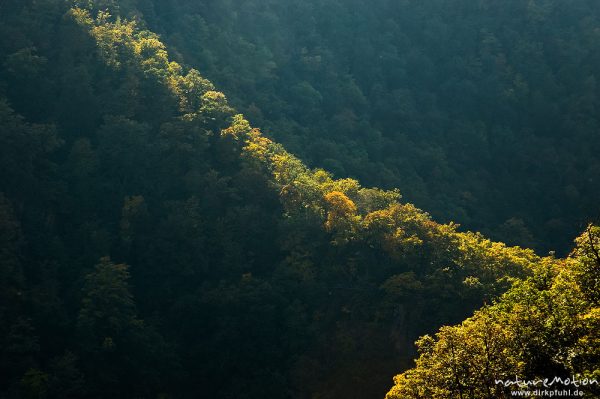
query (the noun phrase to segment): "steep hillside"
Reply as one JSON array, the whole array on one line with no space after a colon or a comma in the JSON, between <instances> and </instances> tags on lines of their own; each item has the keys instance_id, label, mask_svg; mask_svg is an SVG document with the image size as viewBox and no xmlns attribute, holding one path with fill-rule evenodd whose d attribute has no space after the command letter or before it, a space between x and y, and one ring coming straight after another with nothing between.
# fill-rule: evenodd
<instances>
[{"instance_id":1,"label":"steep hillside","mask_svg":"<svg viewBox=\"0 0 600 399\"><path fill-rule=\"evenodd\" d=\"M600 149L598 114L600 93L596 75L600 67L600 3L594 0L513 0L503 1L443 0L407 1L302 0L220 1L160 0L143 5L146 20L187 63L199 68L229 96L233 104L255 123L310 165L322 167L341 177L353 176L366 184L386 188L401 187L407 199L430 212L437 220L452 221L505 242L566 254L571 246L570 239L598 215Z\"/></svg>"},{"instance_id":2,"label":"steep hillside","mask_svg":"<svg viewBox=\"0 0 600 399\"><path fill-rule=\"evenodd\" d=\"M455 324L507 290L516 279L528 277L542 265L560 261L536 256L533 251L489 241L478 233L458 233L455 224L439 224L414 206L401 200L400 192L363 187L354 179L335 179L325 170L311 169L252 126L228 104L226 97L198 72L171 60L159 36L144 28L144 9L131 2L8 0L0 4L0 396L44 398L168 397L177 398L368 398L385 396L393 375L409 367L415 339L446 324Z\"/></svg>"}]
</instances>

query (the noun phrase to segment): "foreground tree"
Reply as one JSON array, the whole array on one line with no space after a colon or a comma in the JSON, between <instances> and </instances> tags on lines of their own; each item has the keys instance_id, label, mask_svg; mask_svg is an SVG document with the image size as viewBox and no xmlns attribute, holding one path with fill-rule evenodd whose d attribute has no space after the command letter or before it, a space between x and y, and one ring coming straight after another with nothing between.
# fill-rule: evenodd
<instances>
[{"instance_id":1,"label":"foreground tree","mask_svg":"<svg viewBox=\"0 0 600 399\"><path fill-rule=\"evenodd\" d=\"M549 259L537 265L533 276L517 283L493 305L476 312L474 316L459 325L440 329L435 338L427 335L417 341L420 355L415 367L395 377L395 385L387 395L387 399L414 398L448 399L453 398L494 398L511 397L511 390L521 390L523 387L499 385L496 380L514 380L515 376L524 381L558 377L597 380L600 374L599 319L597 276L593 271L598 267L598 227L590 225L576 241L577 246L568 259L558 261ZM599 385L592 384L581 388L588 395L599 395Z\"/></svg>"}]
</instances>

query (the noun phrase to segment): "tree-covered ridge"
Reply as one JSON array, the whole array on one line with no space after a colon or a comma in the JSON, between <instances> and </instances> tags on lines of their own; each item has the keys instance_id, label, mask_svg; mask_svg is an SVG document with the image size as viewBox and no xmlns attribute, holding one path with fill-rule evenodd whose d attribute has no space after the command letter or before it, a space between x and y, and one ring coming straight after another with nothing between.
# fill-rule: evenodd
<instances>
[{"instance_id":1,"label":"tree-covered ridge","mask_svg":"<svg viewBox=\"0 0 600 399\"><path fill-rule=\"evenodd\" d=\"M420 354L415 367L396 377L394 386L385 398L391 399L420 398L512 398L511 392L544 388L541 383L525 388L516 385L498 384L497 381L534 381L553 380L557 377L578 381L575 386L569 383L550 385L562 392L564 388L582 391L586 397L598 397L600 376L600 317L598 277L600 273L600 227L590 225L576 241L576 247L569 258L558 261L544 261L537 266L533 276L518 282L493 305L484 308L459 325L440 329L435 338L428 335L421 337L417 343Z\"/></svg>"},{"instance_id":2,"label":"tree-covered ridge","mask_svg":"<svg viewBox=\"0 0 600 399\"><path fill-rule=\"evenodd\" d=\"M389 387L390 377L410 364L414 339L443 325L457 322L507 289L515 278L530 275L543 260L529 250L508 247L473 233L458 233L454 224L439 224L412 205L401 202L399 192L364 188L354 179L335 179L325 171L310 169L235 113L225 97L198 72L171 61L159 37L143 27L139 11L124 11L132 20L118 15L129 6L126 2L70 2L17 0L0 3L0 124L0 241L0 338L0 393L7 397L208 397L223 398L382 397Z\"/></svg>"},{"instance_id":3,"label":"tree-covered ridge","mask_svg":"<svg viewBox=\"0 0 600 399\"><path fill-rule=\"evenodd\" d=\"M322 167L341 177L354 176L364 183L381 187L401 187L407 199L433 214L437 220L452 220L505 242L568 254L571 240L597 212L599 160L597 71L600 67L598 31L600 8L598 1L524 0L491 1L451 0L402 1L306 0L216 1L162 0L143 4L146 20L153 30L160 32L177 57L199 68L229 96L233 104L254 123L308 164Z\"/></svg>"},{"instance_id":4,"label":"tree-covered ridge","mask_svg":"<svg viewBox=\"0 0 600 399\"><path fill-rule=\"evenodd\" d=\"M237 115L233 126L222 133L226 133L240 124L248 129L243 155L259 160L272 175L285 211L284 216L291 219L312 219L328 233L332 245L339 247L368 244L378 254L384 253L393 260L404 261L426 256L435 270L446 263L448 276L456 272L468 279L470 273L475 273L492 285L485 286L485 292L492 292L494 284L499 284L502 277L518 277L528 273L539 258L532 251L487 240L479 234L457 232L454 224L439 224L431 220L429 215L410 204L401 203L399 191L384 191L374 188L364 188L354 179L334 179L324 169L310 170L300 161L288 153L280 146L262 136L258 130L251 130L247 122ZM469 279L475 285L482 283Z\"/></svg>"}]
</instances>

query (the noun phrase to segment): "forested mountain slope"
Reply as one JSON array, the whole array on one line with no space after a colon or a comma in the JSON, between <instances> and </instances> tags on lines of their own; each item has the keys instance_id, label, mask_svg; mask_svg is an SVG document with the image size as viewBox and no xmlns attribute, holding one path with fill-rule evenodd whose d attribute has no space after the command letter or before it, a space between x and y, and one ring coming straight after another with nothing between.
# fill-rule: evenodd
<instances>
[{"instance_id":1,"label":"forested mountain slope","mask_svg":"<svg viewBox=\"0 0 600 399\"><path fill-rule=\"evenodd\" d=\"M402 201L399 192L365 188L353 179L334 179L324 170L310 168L252 127L199 72L172 61L159 37L144 28L145 9L130 2L11 0L0 2L0 396L43 398L169 397L176 398L359 398L384 397L393 375L409 367L415 339L445 324L457 323L507 290L515 279L533 275L540 266L563 262L489 240L478 234L457 232L454 224L439 224L414 206Z\"/></svg>"},{"instance_id":2,"label":"forested mountain slope","mask_svg":"<svg viewBox=\"0 0 600 399\"><path fill-rule=\"evenodd\" d=\"M235 107L310 165L323 167L340 177L353 176L366 184L387 188L401 187L407 199L440 220L452 221L505 242L567 254L571 240L586 224L588 218L598 218L597 200L600 196L600 141L598 117L600 87L596 76L600 66L600 2L593 0L476 0L372 0L290 0L226 1L161 0L139 3L150 26L190 64L198 68L230 97Z\"/></svg>"}]
</instances>

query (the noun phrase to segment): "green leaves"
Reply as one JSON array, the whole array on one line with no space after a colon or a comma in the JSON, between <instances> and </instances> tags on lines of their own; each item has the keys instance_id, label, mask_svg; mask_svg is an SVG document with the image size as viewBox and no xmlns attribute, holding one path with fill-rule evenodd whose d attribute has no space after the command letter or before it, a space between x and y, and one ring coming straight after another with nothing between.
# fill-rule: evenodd
<instances>
[{"instance_id":1,"label":"green leaves","mask_svg":"<svg viewBox=\"0 0 600 399\"><path fill-rule=\"evenodd\" d=\"M145 2L153 21L135 18L134 1L82 1L63 18L67 3L52 1L22 2L23 14L11 19L0 13L3 31L0 89L11 102L0 100L0 262L2 355L0 397L21 390L22 396L121 397L370 397L380 392L393 370L409 363L415 337L462 318L487 300L491 302L517 280L513 291L463 324L420 339L417 367L397 377L396 397L455 397L461 393L487 398L499 392L490 382L496 374L581 370L588 375L598 375L598 310L587 303L596 297L595 229L570 260L539 259L532 251L493 242L478 234L460 233L456 224L440 224L415 206L401 201L400 191L364 187L354 178L335 179L329 171L311 168L262 133L230 105L226 95L198 72L170 59L164 41L175 35L157 35L145 29L171 19L188 27L205 22L196 15L163 14L178 2ZM364 176L387 171L386 186L393 185L399 171L408 182L414 167L439 182L449 171L444 152L436 145L419 147L421 163L413 167L411 158L397 157L394 149L414 150L407 132L421 130L410 112L423 108L435 132L443 131L444 124L436 122L435 98L422 91L396 87L392 96L384 95L380 77L372 76L368 89L345 68L342 85L336 84L333 54L317 45L301 51L302 71L277 83L298 100L290 107L271 93L279 70L294 64L295 53L284 60L231 34L223 36L205 24L198 33L199 57L211 63L206 75L234 77L257 103L252 115L272 120L283 112L298 112L298 121L318 120L325 108L333 117L322 123L324 135L296 141L338 171L353 170ZM433 76L431 57L412 51L408 65L399 66L404 45L399 42L382 53L391 70L413 69L416 75ZM457 152L490 143L486 128L479 123L456 123L469 140L452 144ZM189 7L205 7L224 24L249 24L247 17L227 18L233 2L189 2ZM234 74L247 67L218 61L223 53L242 48L260 77L260 84L248 81L252 74ZM398 134L382 133L368 121L371 106L380 125L389 127L387 118L402 120ZM290 137L301 137L305 128L287 121L265 126L271 136L282 125ZM527 223L506 215L505 232L527 237ZM477 75L484 61L472 59L456 62ZM351 133L353 142L344 150L331 140L344 137ZM472 90L469 82L456 81L444 89ZM459 193L466 204L478 201L469 190ZM242 2L246 15L261 8L251 2ZM45 124L26 123L12 108L25 115ZM362 60L347 67L356 72L368 64ZM41 3L54 12L43 16L37 12ZM573 199L584 194L577 187L568 190ZM254 24L244 29L254 33L265 28ZM308 75L324 70L322 82ZM357 39L358 53L370 45ZM434 20L430 26L443 32L443 24ZM386 109L396 112L385 117L378 114Z\"/></svg>"},{"instance_id":2,"label":"green leaves","mask_svg":"<svg viewBox=\"0 0 600 399\"><path fill-rule=\"evenodd\" d=\"M588 300L596 305L600 305L600 226L588 225L584 233L575 240L576 247L570 256L575 260L573 266L577 280Z\"/></svg>"},{"instance_id":3,"label":"green leaves","mask_svg":"<svg viewBox=\"0 0 600 399\"><path fill-rule=\"evenodd\" d=\"M557 376L580 376L590 378L597 376L598 345L597 310L592 293L597 293L587 280L580 278L586 265L595 263L594 251L596 226L590 226L576 241L579 245L569 260L557 261L548 258L539 261L535 268L535 274L526 280L518 282L495 304L479 311L460 325L441 328L434 341L431 337L424 337L417 343L420 349L420 356L414 368L395 378L395 385L388 394L387 398L415 398L430 397L434 399L453 398L463 395L467 397L501 397L509 388L502 388L493 381L517 377L529 379L550 378Z\"/></svg>"},{"instance_id":4,"label":"green leaves","mask_svg":"<svg viewBox=\"0 0 600 399\"><path fill-rule=\"evenodd\" d=\"M96 337L92 345L109 350L114 345L119 344L118 338L141 323L137 318L135 305L128 284L129 277L128 266L124 264L114 264L110 258L106 257L101 259L92 272L85 277L85 283L83 289L83 296L81 309L78 318L78 328L91 337ZM112 343L107 346L108 341Z\"/></svg>"}]
</instances>

